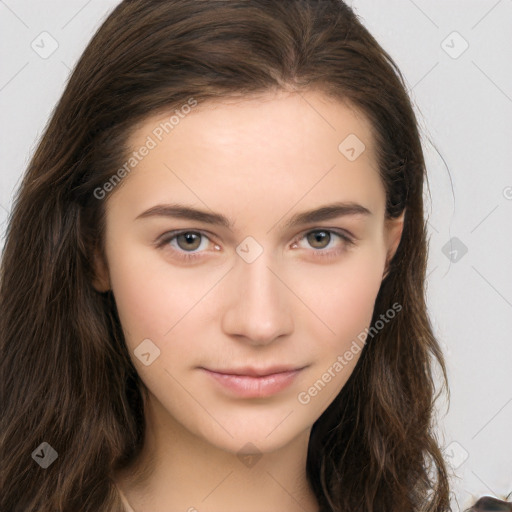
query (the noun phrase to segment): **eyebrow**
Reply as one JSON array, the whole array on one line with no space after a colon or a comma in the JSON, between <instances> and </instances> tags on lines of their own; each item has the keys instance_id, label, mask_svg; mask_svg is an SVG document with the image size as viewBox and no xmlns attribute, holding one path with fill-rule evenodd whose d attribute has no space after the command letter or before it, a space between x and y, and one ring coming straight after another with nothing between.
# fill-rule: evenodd
<instances>
[{"instance_id":1,"label":"eyebrow","mask_svg":"<svg viewBox=\"0 0 512 512\"><path fill-rule=\"evenodd\" d=\"M222 226L232 230L234 226L232 222L225 216L219 213L210 212L179 204L159 204L152 207L138 215L135 220L147 218L151 217L160 216L192 220L209 224L214 225ZM292 216L284 225L285 229L321 221L329 220L344 216L349 216L362 215L367 216L372 215L371 211L362 205L352 202L339 202L321 206L321 207L298 213Z\"/></svg>"}]
</instances>

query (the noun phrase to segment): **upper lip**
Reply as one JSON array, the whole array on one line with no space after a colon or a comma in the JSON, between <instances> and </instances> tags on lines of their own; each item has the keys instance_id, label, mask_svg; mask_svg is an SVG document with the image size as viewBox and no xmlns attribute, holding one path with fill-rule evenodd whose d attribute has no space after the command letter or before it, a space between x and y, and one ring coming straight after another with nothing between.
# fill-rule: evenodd
<instances>
[{"instance_id":1,"label":"upper lip","mask_svg":"<svg viewBox=\"0 0 512 512\"><path fill-rule=\"evenodd\" d=\"M257 368L248 366L232 369L217 369L203 368L213 372L230 375L236 375L247 376L260 377L267 376L275 374L289 372L299 370L305 367L289 366L271 366L263 368Z\"/></svg>"}]
</instances>

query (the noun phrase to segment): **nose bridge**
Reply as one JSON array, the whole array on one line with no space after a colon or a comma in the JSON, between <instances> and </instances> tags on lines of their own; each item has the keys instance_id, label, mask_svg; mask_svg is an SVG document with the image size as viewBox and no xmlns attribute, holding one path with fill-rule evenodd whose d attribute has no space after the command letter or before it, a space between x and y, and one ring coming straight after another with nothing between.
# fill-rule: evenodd
<instances>
[{"instance_id":1,"label":"nose bridge","mask_svg":"<svg viewBox=\"0 0 512 512\"><path fill-rule=\"evenodd\" d=\"M230 307L224 313L224 328L227 334L242 336L254 344L267 344L279 336L290 332L292 325L287 295L289 292L278 277L278 273L275 269L275 260L269 250L260 250L255 258L254 247L249 245L249 250L245 253L239 253L240 257L236 262L231 277L234 290L233 300L229 301ZM242 248L247 249L247 245L240 244L238 251ZM246 256L253 251L251 257Z\"/></svg>"},{"instance_id":2,"label":"nose bridge","mask_svg":"<svg viewBox=\"0 0 512 512\"><path fill-rule=\"evenodd\" d=\"M275 309L279 300L278 294L280 293L278 289L280 284L274 272L271 271L273 259L267 250L254 261L250 263L244 262L239 262L239 278L244 291L242 298L245 296L248 302L252 305L256 305L260 304L268 308Z\"/></svg>"}]
</instances>

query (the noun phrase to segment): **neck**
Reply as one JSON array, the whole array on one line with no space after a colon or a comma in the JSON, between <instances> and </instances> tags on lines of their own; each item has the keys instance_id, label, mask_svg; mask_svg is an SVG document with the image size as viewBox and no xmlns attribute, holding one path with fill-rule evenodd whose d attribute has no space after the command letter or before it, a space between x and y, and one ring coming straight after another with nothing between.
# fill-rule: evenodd
<instances>
[{"instance_id":1,"label":"neck","mask_svg":"<svg viewBox=\"0 0 512 512\"><path fill-rule=\"evenodd\" d=\"M148 511L161 512L171 510L194 512L252 512L256 510L270 512L318 512L319 506L306 477L306 460L310 429L305 431L286 445L272 452L262 453L248 449L246 455L228 452L209 443L203 438L198 437L170 418L153 400L146 409L146 433L143 448L139 457L128 467L117 474L116 482L135 512Z\"/></svg>"}]
</instances>

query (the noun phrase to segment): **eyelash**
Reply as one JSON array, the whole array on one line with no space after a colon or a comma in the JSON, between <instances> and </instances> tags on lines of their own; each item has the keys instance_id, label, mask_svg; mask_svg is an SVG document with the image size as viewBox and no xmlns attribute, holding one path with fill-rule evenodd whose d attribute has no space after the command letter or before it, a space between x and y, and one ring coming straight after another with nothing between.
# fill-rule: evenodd
<instances>
[{"instance_id":1,"label":"eyelash","mask_svg":"<svg viewBox=\"0 0 512 512\"><path fill-rule=\"evenodd\" d=\"M163 249L169 246L168 244L178 236L184 234L191 233L203 236L211 241L207 234L198 230L178 230L165 233L157 240L156 245L158 249ZM310 233L322 232L337 236L348 246L352 246L355 244L354 240L342 232L321 228L308 230L308 231L296 237L292 243L292 245L297 243L306 237ZM334 258L341 254L346 248L339 248L329 250L323 249L313 250L315 257L322 258ZM178 258L184 261L192 261L202 257L200 253L190 253L172 248L174 253L178 254Z\"/></svg>"}]
</instances>

